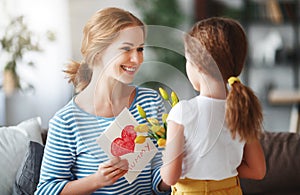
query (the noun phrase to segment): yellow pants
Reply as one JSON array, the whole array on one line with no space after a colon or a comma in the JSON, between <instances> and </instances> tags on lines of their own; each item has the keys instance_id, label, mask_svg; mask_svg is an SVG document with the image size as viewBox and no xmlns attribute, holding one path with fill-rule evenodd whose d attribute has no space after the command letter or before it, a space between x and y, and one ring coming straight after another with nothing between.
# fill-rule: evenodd
<instances>
[{"instance_id":1,"label":"yellow pants","mask_svg":"<svg viewBox=\"0 0 300 195\"><path fill-rule=\"evenodd\" d=\"M226 179L217 181L213 180L201 180L185 179L181 179L173 186L172 187L172 195L242 195L242 191L240 185L238 177L233 177Z\"/></svg>"}]
</instances>

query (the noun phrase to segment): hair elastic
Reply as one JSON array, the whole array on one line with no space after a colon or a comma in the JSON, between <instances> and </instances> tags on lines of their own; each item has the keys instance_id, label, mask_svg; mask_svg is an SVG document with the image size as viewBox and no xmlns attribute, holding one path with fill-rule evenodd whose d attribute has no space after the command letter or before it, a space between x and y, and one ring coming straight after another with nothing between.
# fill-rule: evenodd
<instances>
[{"instance_id":1,"label":"hair elastic","mask_svg":"<svg viewBox=\"0 0 300 195\"><path fill-rule=\"evenodd\" d=\"M240 79L237 77L232 76L232 78L231 76L228 80L228 84L229 82L230 87L236 82L240 82Z\"/></svg>"}]
</instances>

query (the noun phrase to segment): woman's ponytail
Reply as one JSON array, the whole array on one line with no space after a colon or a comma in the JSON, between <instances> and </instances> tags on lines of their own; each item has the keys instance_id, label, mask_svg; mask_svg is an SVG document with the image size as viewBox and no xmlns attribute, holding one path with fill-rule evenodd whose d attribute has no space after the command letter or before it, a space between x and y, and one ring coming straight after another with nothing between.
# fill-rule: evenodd
<instances>
[{"instance_id":1,"label":"woman's ponytail","mask_svg":"<svg viewBox=\"0 0 300 195\"><path fill-rule=\"evenodd\" d=\"M67 66L67 67L64 71L66 74L66 78L68 78L68 83L72 82L75 88L75 93L78 93L82 91L89 83L92 75L92 71L86 63L81 63L81 64L75 61L71 61Z\"/></svg>"}]
</instances>

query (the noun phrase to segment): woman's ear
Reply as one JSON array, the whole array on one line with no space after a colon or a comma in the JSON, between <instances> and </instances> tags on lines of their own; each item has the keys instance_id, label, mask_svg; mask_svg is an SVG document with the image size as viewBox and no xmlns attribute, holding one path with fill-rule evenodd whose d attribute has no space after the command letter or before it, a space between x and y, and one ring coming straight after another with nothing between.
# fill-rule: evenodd
<instances>
[{"instance_id":1,"label":"woman's ear","mask_svg":"<svg viewBox=\"0 0 300 195\"><path fill-rule=\"evenodd\" d=\"M102 59L101 58L100 52L97 52L94 59L96 63L97 62Z\"/></svg>"},{"instance_id":2,"label":"woman's ear","mask_svg":"<svg viewBox=\"0 0 300 195\"><path fill-rule=\"evenodd\" d=\"M92 64L102 64L102 56L100 52L97 52L94 58L94 63Z\"/></svg>"}]
</instances>

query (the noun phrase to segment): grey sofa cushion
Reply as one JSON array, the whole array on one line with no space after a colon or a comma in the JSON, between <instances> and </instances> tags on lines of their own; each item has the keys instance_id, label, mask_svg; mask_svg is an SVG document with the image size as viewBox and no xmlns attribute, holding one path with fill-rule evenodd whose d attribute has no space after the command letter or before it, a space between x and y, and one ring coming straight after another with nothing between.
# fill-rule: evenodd
<instances>
[{"instance_id":1,"label":"grey sofa cushion","mask_svg":"<svg viewBox=\"0 0 300 195\"><path fill-rule=\"evenodd\" d=\"M261 194L265 195L272 194L272 195L279 194L289 195L300 194L300 135L295 133L283 132L265 132L260 141L262 145L264 152L266 160L267 172L265 177L263 180L259 180L241 179L241 184L244 194Z\"/></svg>"},{"instance_id":2,"label":"grey sofa cushion","mask_svg":"<svg viewBox=\"0 0 300 195\"><path fill-rule=\"evenodd\" d=\"M39 181L39 177L41 164L43 155L44 147L44 146L39 143L31 141L30 140L29 147L29 148L25 156L24 160L17 173L16 178L15 184L13 190L13 195L33 195Z\"/></svg>"}]
</instances>

